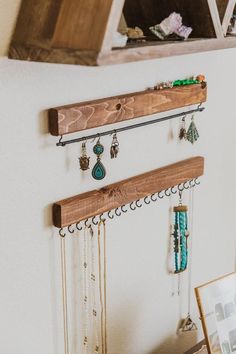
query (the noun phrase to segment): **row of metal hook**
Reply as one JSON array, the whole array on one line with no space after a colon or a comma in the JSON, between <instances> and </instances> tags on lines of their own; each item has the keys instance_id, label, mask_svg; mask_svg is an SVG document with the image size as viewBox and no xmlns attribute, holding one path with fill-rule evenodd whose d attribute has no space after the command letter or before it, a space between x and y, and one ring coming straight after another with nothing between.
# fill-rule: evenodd
<instances>
[{"instance_id":1,"label":"row of metal hook","mask_svg":"<svg viewBox=\"0 0 236 354\"><path fill-rule=\"evenodd\" d=\"M165 197L169 197L178 193L181 200L182 198L182 193L184 190L188 190L200 184L197 177L185 182L169 188L160 192L155 193L149 196L144 197L143 200L144 204L141 201L141 199L132 202L128 205L123 205L113 210L113 215L111 210L107 212L107 217L110 219L114 219L115 216L119 217L124 213L128 212L128 207L131 211L135 211L138 208L140 208L145 204L148 205L152 202L156 202L158 199L162 199ZM79 222L74 225L70 225L66 228L71 235L77 230L81 232L84 227L88 227L92 225L96 226L102 221L106 221L105 217L103 212L101 215L90 218L85 220L83 227L81 222ZM62 237L66 237L66 233L62 227L59 231L59 235Z\"/></svg>"}]
</instances>

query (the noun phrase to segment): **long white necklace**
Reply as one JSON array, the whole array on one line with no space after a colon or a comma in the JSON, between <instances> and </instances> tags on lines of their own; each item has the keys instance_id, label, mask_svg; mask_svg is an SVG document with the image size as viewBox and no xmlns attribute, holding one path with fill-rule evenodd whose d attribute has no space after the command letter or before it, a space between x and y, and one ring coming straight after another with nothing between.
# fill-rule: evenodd
<instances>
[{"instance_id":1,"label":"long white necklace","mask_svg":"<svg viewBox=\"0 0 236 354\"><path fill-rule=\"evenodd\" d=\"M67 276L66 263L66 245L65 236L61 236L61 269L62 285L62 289L63 309L63 317L64 337L64 352L65 354L69 354L69 347L68 328L68 318L67 299L67 279L66 274Z\"/></svg>"},{"instance_id":2,"label":"long white necklace","mask_svg":"<svg viewBox=\"0 0 236 354\"><path fill-rule=\"evenodd\" d=\"M95 236L92 228L90 226L90 234L91 238L90 242L91 248L91 274L90 278L91 282L92 312L92 317L93 321L92 322L93 338L92 345L92 349L95 354L99 354L100 347L99 346L99 334L98 321L97 319L98 315L96 298L97 296L97 281L96 283L97 277L95 263L96 263L95 254Z\"/></svg>"},{"instance_id":3,"label":"long white necklace","mask_svg":"<svg viewBox=\"0 0 236 354\"><path fill-rule=\"evenodd\" d=\"M106 229L105 220L101 220L98 225L98 245L99 267L99 285L100 293L101 315L101 330L102 350L102 354L107 354L107 306L106 283L106 271L107 273L106 266ZM102 232L101 233L101 228L104 231ZM102 238L102 233L103 235L103 241ZM103 243L103 247L102 249L102 245Z\"/></svg>"},{"instance_id":4,"label":"long white necklace","mask_svg":"<svg viewBox=\"0 0 236 354\"><path fill-rule=\"evenodd\" d=\"M83 353L86 354L88 353L89 337L88 339L89 329L88 327L89 323L89 288L88 277L89 271L88 266L89 268L88 257L88 241L87 232L88 228L86 226L83 233L83 258L82 263L83 261L82 267L83 265Z\"/></svg>"}]
</instances>

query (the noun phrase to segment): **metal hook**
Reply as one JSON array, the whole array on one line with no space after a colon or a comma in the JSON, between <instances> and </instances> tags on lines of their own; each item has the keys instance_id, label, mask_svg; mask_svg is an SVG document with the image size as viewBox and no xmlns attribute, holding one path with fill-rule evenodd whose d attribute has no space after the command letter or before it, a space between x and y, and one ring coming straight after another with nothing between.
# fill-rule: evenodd
<instances>
[{"instance_id":1,"label":"metal hook","mask_svg":"<svg viewBox=\"0 0 236 354\"><path fill-rule=\"evenodd\" d=\"M194 183L195 181L195 185L200 185L200 180L199 182L198 178L199 177L195 178Z\"/></svg>"},{"instance_id":2,"label":"metal hook","mask_svg":"<svg viewBox=\"0 0 236 354\"><path fill-rule=\"evenodd\" d=\"M116 216L119 216L117 217L121 216L121 211L118 215L118 212L119 208L116 208L115 211Z\"/></svg>"},{"instance_id":3,"label":"metal hook","mask_svg":"<svg viewBox=\"0 0 236 354\"><path fill-rule=\"evenodd\" d=\"M182 188L180 183L179 185L178 183L177 187L179 192L182 192L184 190L183 185L182 183Z\"/></svg>"},{"instance_id":4,"label":"metal hook","mask_svg":"<svg viewBox=\"0 0 236 354\"><path fill-rule=\"evenodd\" d=\"M63 137L63 135L61 135L59 141L59 142L55 145L64 147L66 144L66 143L62 141Z\"/></svg>"},{"instance_id":5,"label":"metal hook","mask_svg":"<svg viewBox=\"0 0 236 354\"><path fill-rule=\"evenodd\" d=\"M171 195L170 189L169 188L164 191L164 192L167 197L170 197Z\"/></svg>"},{"instance_id":6,"label":"metal hook","mask_svg":"<svg viewBox=\"0 0 236 354\"><path fill-rule=\"evenodd\" d=\"M187 190L187 189L191 188L189 187L191 186L186 184L190 181L187 181L183 183L183 188Z\"/></svg>"},{"instance_id":7,"label":"metal hook","mask_svg":"<svg viewBox=\"0 0 236 354\"><path fill-rule=\"evenodd\" d=\"M157 200L157 198L154 199L155 193L150 196L152 197L150 197L153 202L156 202Z\"/></svg>"},{"instance_id":8,"label":"metal hook","mask_svg":"<svg viewBox=\"0 0 236 354\"><path fill-rule=\"evenodd\" d=\"M121 210L123 213L127 213L127 208L126 210L124 209L125 205L123 205L121 206Z\"/></svg>"},{"instance_id":9,"label":"metal hook","mask_svg":"<svg viewBox=\"0 0 236 354\"><path fill-rule=\"evenodd\" d=\"M200 109L202 105L202 102L198 104L197 109L201 111Z\"/></svg>"},{"instance_id":10,"label":"metal hook","mask_svg":"<svg viewBox=\"0 0 236 354\"><path fill-rule=\"evenodd\" d=\"M149 204L151 203L150 199L148 202L147 200L148 196L147 195L144 199L144 203L148 205Z\"/></svg>"},{"instance_id":11,"label":"metal hook","mask_svg":"<svg viewBox=\"0 0 236 354\"><path fill-rule=\"evenodd\" d=\"M136 210L136 207L133 207L133 203L135 202L131 202L130 204L130 208L132 211Z\"/></svg>"},{"instance_id":12,"label":"metal hook","mask_svg":"<svg viewBox=\"0 0 236 354\"><path fill-rule=\"evenodd\" d=\"M63 238L67 235L65 234L67 233L63 232L63 228L60 228L59 231L59 235Z\"/></svg>"},{"instance_id":13,"label":"metal hook","mask_svg":"<svg viewBox=\"0 0 236 354\"><path fill-rule=\"evenodd\" d=\"M104 218L102 218L102 217L104 213L101 213L99 217L101 223L102 222L107 220Z\"/></svg>"},{"instance_id":14,"label":"metal hook","mask_svg":"<svg viewBox=\"0 0 236 354\"><path fill-rule=\"evenodd\" d=\"M99 133L97 133L95 137L91 140L91 144L92 143L98 138L98 143L100 140L101 134Z\"/></svg>"},{"instance_id":15,"label":"metal hook","mask_svg":"<svg viewBox=\"0 0 236 354\"><path fill-rule=\"evenodd\" d=\"M81 226L79 227L80 222L79 222L75 224L77 225L76 226L77 230L82 231L83 227Z\"/></svg>"},{"instance_id":16,"label":"metal hook","mask_svg":"<svg viewBox=\"0 0 236 354\"><path fill-rule=\"evenodd\" d=\"M72 233L70 234L74 233L75 230L71 230L72 225L69 225L68 228L69 233Z\"/></svg>"},{"instance_id":17,"label":"metal hook","mask_svg":"<svg viewBox=\"0 0 236 354\"><path fill-rule=\"evenodd\" d=\"M85 227L89 227L89 225L87 225L87 224L89 220L89 218L87 218L84 223L85 225Z\"/></svg>"},{"instance_id":18,"label":"metal hook","mask_svg":"<svg viewBox=\"0 0 236 354\"><path fill-rule=\"evenodd\" d=\"M96 216L94 216L93 218L92 216L92 221L93 225L97 226L98 224L98 220L96 223L95 220Z\"/></svg>"},{"instance_id":19,"label":"metal hook","mask_svg":"<svg viewBox=\"0 0 236 354\"><path fill-rule=\"evenodd\" d=\"M143 207L142 206L142 204L138 204L140 201L140 199L139 199L135 201L135 205L139 208Z\"/></svg>"},{"instance_id":20,"label":"metal hook","mask_svg":"<svg viewBox=\"0 0 236 354\"><path fill-rule=\"evenodd\" d=\"M191 187L192 189L195 185L195 183L194 179L191 179L189 182L190 189Z\"/></svg>"},{"instance_id":21,"label":"metal hook","mask_svg":"<svg viewBox=\"0 0 236 354\"><path fill-rule=\"evenodd\" d=\"M159 198L161 199L165 198L163 197L165 196L160 194L164 191L161 191L157 193Z\"/></svg>"},{"instance_id":22,"label":"metal hook","mask_svg":"<svg viewBox=\"0 0 236 354\"><path fill-rule=\"evenodd\" d=\"M114 215L110 216L112 215L110 215L111 211L112 210L108 211L107 216L108 214L109 219L113 219L114 217Z\"/></svg>"},{"instance_id":23,"label":"metal hook","mask_svg":"<svg viewBox=\"0 0 236 354\"><path fill-rule=\"evenodd\" d=\"M172 186L174 187L171 187L171 192L172 194L176 194L177 192L178 191L173 189L177 187L176 186Z\"/></svg>"}]
</instances>

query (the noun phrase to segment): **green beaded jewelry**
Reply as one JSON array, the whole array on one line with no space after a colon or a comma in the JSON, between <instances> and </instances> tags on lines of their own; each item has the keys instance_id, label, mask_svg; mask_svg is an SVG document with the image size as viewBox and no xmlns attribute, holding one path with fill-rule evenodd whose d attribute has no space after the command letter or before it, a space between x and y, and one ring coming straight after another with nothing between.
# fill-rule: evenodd
<instances>
[{"instance_id":1,"label":"green beaded jewelry","mask_svg":"<svg viewBox=\"0 0 236 354\"><path fill-rule=\"evenodd\" d=\"M92 177L96 180L100 180L104 179L106 175L106 171L104 165L102 164L100 156L101 156L104 151L104 147L100 142L100 137L93 148L93 151L96 156L97 154L97 161L92 170Z\"/></svg>"},{"instance_id":2,"label":"green beaded jewelry","mask_svg":"<svg viewBox=\"0 0 236 354\"><path fill-rule=\"evenodd\" d=\"M173 211L175 215L174 226L173 228L174 230L172 235L174 239L175 271L175 273L179 273L184 271L187 269L188 259L188 247L187 240L189 235L188 226L188 218L187 213L188 209L186 205L182 205L181 196L181 192L180 194L180 202L178 206L174 207Z\"/></svg>"}]
</instances>

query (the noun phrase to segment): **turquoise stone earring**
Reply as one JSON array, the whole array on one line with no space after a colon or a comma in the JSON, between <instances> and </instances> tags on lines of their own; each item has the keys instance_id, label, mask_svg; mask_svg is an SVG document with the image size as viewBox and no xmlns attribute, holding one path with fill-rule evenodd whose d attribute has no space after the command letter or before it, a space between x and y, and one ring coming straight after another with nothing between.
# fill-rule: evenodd
<instances>
[{"instance_id":1,"label":"turquoise stone earring","mask_svg":"<svg viewBox=\"0 0 236 354\"><path fill-rule=\"evenodd\" d=\"M92 177L96 180L102 180L106 175L106 171L104 165L102 164L100 156L101 156L104 151L104 147L100 142L100 137L97 142L93 148L93 152L97 155L97 161L92 170Z\"/></svg>"}]
</instances>

